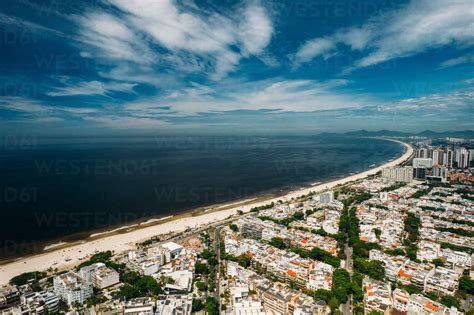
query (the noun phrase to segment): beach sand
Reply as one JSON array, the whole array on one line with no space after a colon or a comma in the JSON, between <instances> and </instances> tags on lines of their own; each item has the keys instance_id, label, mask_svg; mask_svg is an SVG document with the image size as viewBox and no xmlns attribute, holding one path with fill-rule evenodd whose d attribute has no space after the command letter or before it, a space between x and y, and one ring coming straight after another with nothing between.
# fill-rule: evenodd
<instances>
[{"instance_id":1,"label":"beach sand","mask_svg":"<svg viewBox=\"0 0 474 315\"><path fill-rule=\"evenodd\" d=\"M413 153L412 147L405 143L395 140L385 139L405 145L406 151L402 156L385 164L357 174L337 180L293 191L281 196L265 199L260 198L239 202L234 202L226 206L219 206L214 209L217 211L204 211L201 215L175 216L168 221L162 222L158 220L149 222L156 224L117 234L101 233L103 237L80 243L68 244L61 246L52 246L50 251L44 253L18 259L0 266L0 285L6 284L11 278L24 272L41 271L51 268L65 269L70 268L80 263L77 257L83 257L94 254L94 252L111 250L116 253L136 248L135 244L149 239L155 236L182 231L187 229L211 224L226 219L230 216L237 214L237 210L248 212L252 208L280 200L285 201L314 192L320 192L334 187L343 184L373 175L386 167L396 166L410 158Z\"/></svg>"}]
</instances>

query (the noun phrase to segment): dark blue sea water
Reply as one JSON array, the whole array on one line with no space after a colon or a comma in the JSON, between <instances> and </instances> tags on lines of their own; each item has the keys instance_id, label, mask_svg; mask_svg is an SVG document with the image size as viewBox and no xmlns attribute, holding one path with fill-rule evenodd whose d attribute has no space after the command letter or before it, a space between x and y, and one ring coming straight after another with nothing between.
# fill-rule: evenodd
<instances>
[{"instance_id":1,"label":"dark blue sea water","mask_svg":"<svg viewBox=\"0 0 474 315\"><path fill-rule=\"evenodd\" d=\"M22 255L41 248L45 241L80 239L95 230L177 213L182 211L232 200L247 198L267 193L277 194L290 189L346 176L383 163L402 154L404 148L397 143L381 140L339 137L302 136L298 137L256 137L224 136L214 137L164 136L162 137L43 139L17 139L4 143L0 150L0 235L2 256Z\"/></svg>"}]
</instances>

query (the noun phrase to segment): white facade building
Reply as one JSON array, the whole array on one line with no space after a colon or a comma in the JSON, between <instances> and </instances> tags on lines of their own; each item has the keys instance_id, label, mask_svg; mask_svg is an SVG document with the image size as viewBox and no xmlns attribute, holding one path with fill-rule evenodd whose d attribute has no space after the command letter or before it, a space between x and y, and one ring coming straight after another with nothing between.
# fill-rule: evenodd
<instances>
[{"instance_id":1,"label":"white facade building","mask_svg":"<svg viewBox=\"0 0 474 315\"><path fill-rule=\"evenodd\" d=\"M104 267L98 268L92 275L92 281L93 285L97 288L102 289L112 286L120 282L119 277L119 273L116 271L112 269L105 266Z\"/></svg>"},{"instance_id":2,"label":"white facade building","mask_svg":"<svg viewBox=\"0 0 474 315\"><path fill-rule=\"evenodd\" d=\"M54 289L55 294L57 295L69 305L71 305L77 302L83 304L87 299L93 295L93 288L92 283L86 281L77 274L73 272L69 272L64 274L54 277L53 281Z\"/></svg>"},{"instance_id":3,"label":"white facade building","mask_svg":"<svg viewBox=\"0 0 474 315\"><path fill-rule=\"evenodd\" d=\"M413 179L413 167L408 166L404 167L394 167L384 168L382 171L382 177L395 181L400 182L404 182L409 183L414 180Z\"/></svg>"},{"instance_id":4,"label":"white facade building","mask_svg":"<svg viewBox=\"0 0 474 315\"><path fill-rule=\"evenodd\" d=\"M433 160L430 158L414 158L413 161L413 168L431 168L433 165Z\"/></svg>"}]
</instances>

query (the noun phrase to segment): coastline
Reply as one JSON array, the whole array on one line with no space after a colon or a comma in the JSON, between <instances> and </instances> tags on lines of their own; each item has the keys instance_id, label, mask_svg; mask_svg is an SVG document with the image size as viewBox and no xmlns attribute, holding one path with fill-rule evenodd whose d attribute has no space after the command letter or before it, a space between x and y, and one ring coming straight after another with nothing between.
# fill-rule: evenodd
<instances>
[{"instance_id":1,"label":"coastline","mask_svg":"<svg viewBox=\"0 0 474 315\"><path fill-rule=\"evenodd\" d=\"M412 147L408 144L397 140L382 138L384 140L396 142L405 146L405 151L403 155L384 164L359 173L325 183L316 183L312 186L291 191L281 196L265 196L238 201L232 201L227 204L222 204L162 218L151 219L137 225L121 227L110 231L90 235L88 239L72 243L51 244L46 252L13 260L0 262L0 285L6 284L11 278L24 272L45 270L51 267L61 269L69 268L81 262L76 258L91 255L95 252L108 250L119 252L131 249L138 243L156 236L185 230L189 227L193 228L218 222L237 214L237 209L247 213L252 208L280 200L287 201L305 194L319 192L372 175L384 168L397 165L409 159L413 153ZM65 259L70 259L66 263Z\"/></svg>"}]
</instances>

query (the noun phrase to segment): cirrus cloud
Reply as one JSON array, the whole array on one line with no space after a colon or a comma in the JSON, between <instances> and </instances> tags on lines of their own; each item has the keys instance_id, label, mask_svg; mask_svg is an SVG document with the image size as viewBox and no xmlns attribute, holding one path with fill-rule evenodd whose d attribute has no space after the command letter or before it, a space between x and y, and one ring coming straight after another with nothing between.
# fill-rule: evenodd
<instances>
[{"instance_id":1,"label":"cirrus cloud","mask_svg":"<svg viewBox=\"0 0 474 315\"><path fill-rule=\"evenodd\" d=\"M454 44L463 47L474 45L474 11L470 0L445 1L441 0L414 0L402 9L391 11L371 19L361 26L343 29L328 37L312 39L300 46L298 50L292 58L296 65L306 62L320 56L326 56L337 51L337 44L349 46L352 50L362 51L365 55L357 60L348 70L372 66L396 58L406 57L432 49Z\"/></svg>"}]
</instances>

